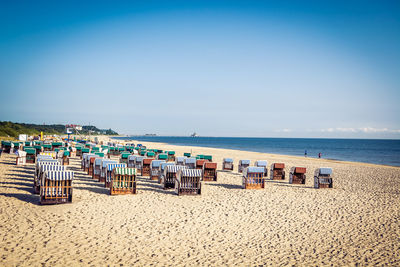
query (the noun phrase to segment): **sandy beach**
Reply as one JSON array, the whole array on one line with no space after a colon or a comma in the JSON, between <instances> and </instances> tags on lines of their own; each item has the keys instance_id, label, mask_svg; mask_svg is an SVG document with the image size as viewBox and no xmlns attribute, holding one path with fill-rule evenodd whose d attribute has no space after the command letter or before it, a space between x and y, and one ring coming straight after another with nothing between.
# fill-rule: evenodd
<instances>
[{"instance_id":1,"label":"sandy beach","mask_svg":"<svg viewBox=\"0 0 400 267\"><path fill-rule=\"evenodd\" d=\"M218 182L205 182L201 196L176 196L173 190L163 190L159 184L146 178L138 177L138 195L109 196L109 190L80 170L80 160L72 157L70 167L75 173L73 203L60 205L40 206L38 196L32 192L34 165L15 166L15 155L3 154L0 160L0 266L30 266L124 265L152 265L173 266L210 265L215 266L296 265L300 266L319 265L400 265L400 168L369 164L331 161L327 160L222 149L178 146L157 143L139 142L151 148L176 151L177 157L187 152L212 155L220 170L223 157L232 157L236 166L233 172L218 172ZM269 164L283 161L286 165L286 179L282 181L267 181L265 190L245 190L241 188L242 176L236 172L238 159L267 160ZM332 167L334 172L334 189L313 189L313 173L316 167ZM291 166L303 166L307 168L306 185L288 185L288 173Z\"/></svg>"}]
</instances>

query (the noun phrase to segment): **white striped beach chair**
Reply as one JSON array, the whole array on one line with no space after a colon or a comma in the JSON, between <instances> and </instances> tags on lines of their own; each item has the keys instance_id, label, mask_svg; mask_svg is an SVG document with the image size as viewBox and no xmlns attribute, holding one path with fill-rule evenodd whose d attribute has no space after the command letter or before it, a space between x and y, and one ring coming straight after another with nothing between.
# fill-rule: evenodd
<instances>
[{"instance_id":1,"label":"white striped beach chair","mask_svg":"<svg viewBox=\"0 0 400 267\"><path fill-rule=\"evenodd\" d=\"M186 166L168 165L167 165L164 170L163 181L162 179L161 183L164 189L173 188L175 187L175 181L177 172L182 169L187 169L187 167Z\"/></svg>"},{"instance_id":2,"label":"white striped beach chair","mask_svg":"<svg viewBox=\"0 0 400 267\"><path fill-rule=\"evenodd\" d=\"M181 169L177 172L175 180L175 191L178 196L181 195L200 195L201 193L201 183L202 171L198 169Z\"/></svg>"},{"instance_id":3,"label":"white striped beach chair","mask_svg":"<svg viewBox=\"0 0 400 267\"><path fill-rule=\"evenodd\" d=\"M160 164L159 171L158 183L160 183L161 184L164 178L165 172L166 171L164 171L167 166L174 166L175 164L171 162L164 162Z\"/></svg>"},{"instance_id":4,"label":"white striped beach chair","mask_svg":"<svg viewBox=\"0 0 400 267\"><path fill-rule=\"evenodd\" d=\"M113 169L118 167L122 168L126 168L127 167L126 163L111 163L107 164L107 171L105 183L105 187L110 187L111 185L112 175Z\"/></svg>"}]
</instances>

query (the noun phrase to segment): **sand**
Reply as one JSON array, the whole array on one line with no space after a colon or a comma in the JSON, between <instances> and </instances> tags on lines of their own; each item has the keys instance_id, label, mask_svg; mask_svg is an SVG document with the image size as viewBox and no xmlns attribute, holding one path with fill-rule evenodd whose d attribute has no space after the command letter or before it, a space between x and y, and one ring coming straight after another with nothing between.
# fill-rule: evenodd
<instances>
[{"instance_id":1,"label":"sand","mask_svg":"<svg viewBox=\"0 0 400 267\"><path fill-rule=\"evenodd\" d=\"M15 166L15 155L2 154L0 161L0 266L31 265L59 266L94 265L165 265L174 266L205 265L222 266L243 265L247 266L262 265L374 265L379 264L400 265L400 168L369 164L345 162L335 162L327 160L220 149L177 146L140 142L154 148L175 150L178 156L188 151L194 154L212 154L220 170L222 157L232 157L235 161L235 172L218 172L218 182L205 182L202 196L176 196L173 190L163 190L159 184L146 178L138 177L138 195L110 196L109 190L80 171L78 158L71 159L70 169L75 171L73 203L60 205L40 206L38 196L32 193L34 165ZM241 188L241 177L237 172L238 159L266 159L269 165L274 162L285 162L287 174L291 166L307 166L307 180L305 185L288 185L288 174L285 181L268 181L264 190L245 190ZM313 189L313 169L322 166L332 167L334 171L334 189Z\"/></svg>"}]
</instances>

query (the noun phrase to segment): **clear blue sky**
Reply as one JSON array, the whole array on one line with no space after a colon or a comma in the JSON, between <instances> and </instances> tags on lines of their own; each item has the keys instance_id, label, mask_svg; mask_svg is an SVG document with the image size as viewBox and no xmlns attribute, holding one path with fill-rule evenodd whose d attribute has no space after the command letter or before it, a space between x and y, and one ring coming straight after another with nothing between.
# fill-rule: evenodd
<instances>
[{"instance_id":1,"label":"clear blue sky","mask_svg":"<svg viewBox=\"0 0 400 267\"><path fill-rule=\"evenodd\" d=\"M102 128L111 128L126 134L156 133L162 135L187 135L195 131L201 135L218 136L400 138L400 1L394 1L125 1L10 1L0 1L0 83L1 93L0 120L10 120L15 122L92 124Z\"/></svg>"}]
</instances>

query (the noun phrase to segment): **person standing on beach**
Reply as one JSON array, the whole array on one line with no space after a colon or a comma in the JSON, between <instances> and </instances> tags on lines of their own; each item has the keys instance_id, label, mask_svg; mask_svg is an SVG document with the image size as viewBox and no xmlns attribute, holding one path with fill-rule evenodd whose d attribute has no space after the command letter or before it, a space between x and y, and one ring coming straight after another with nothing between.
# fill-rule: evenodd
<instances>
[{"instance_id":1,"label":"person standing on beach","mask_svg":"<svg viewBox=\"0 0 400 267\"><path fill-rule=\"evenodd\" d=\"M306 158L307 156L307 150L305 150L304 155Z\"/></svg>"},{"instance_id":2,"label":"person standing on beach","mask_svg":"<svg viewBox=\"0 0 400 267\"><path fill-rule=\"evenodd\" d=\"M323 153L319 152L318 157L321 158L322 154Z\"/></svg>"}]
</instances>

